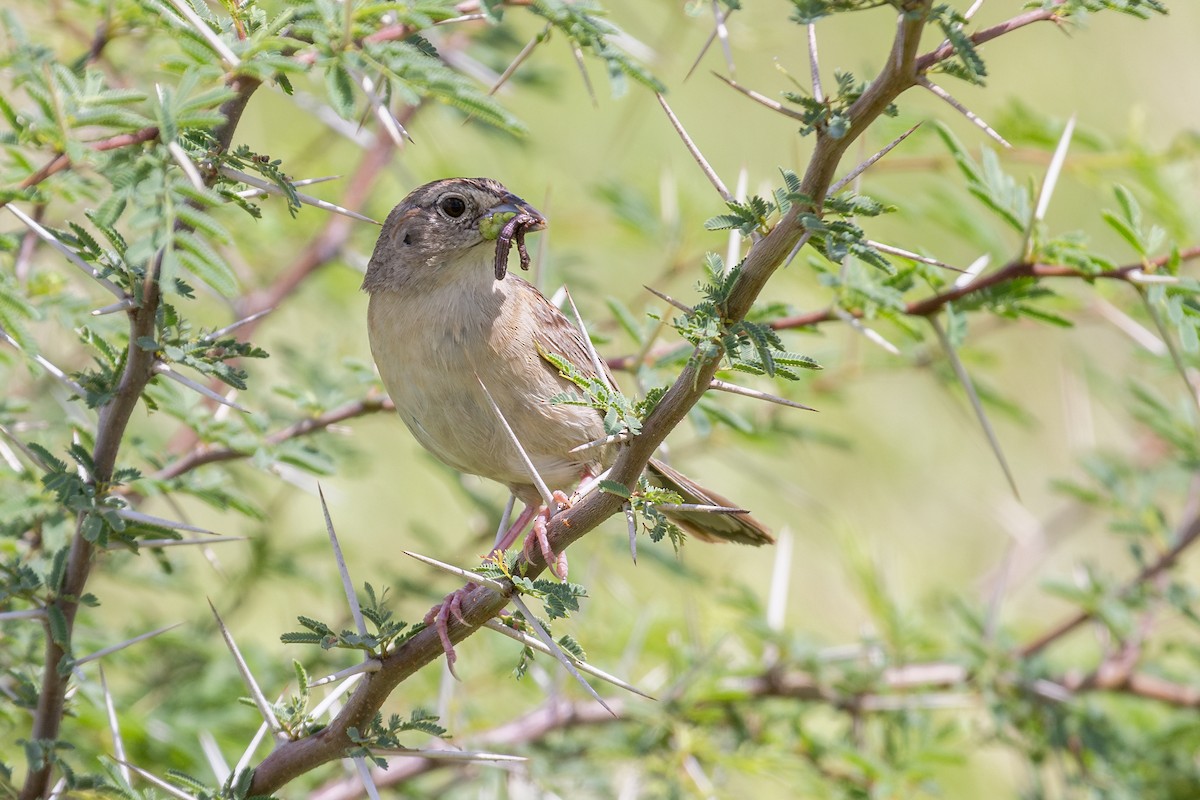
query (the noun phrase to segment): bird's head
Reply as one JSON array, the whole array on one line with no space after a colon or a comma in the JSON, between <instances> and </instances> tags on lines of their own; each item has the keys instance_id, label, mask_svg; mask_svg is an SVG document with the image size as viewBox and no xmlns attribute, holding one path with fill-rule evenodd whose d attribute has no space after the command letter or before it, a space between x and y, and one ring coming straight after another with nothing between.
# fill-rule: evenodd
<instances>
[{"instance_id":1,"label":"bird's head","mask_svg":"<svg viewBox=\"0 0 1200 800\"><path fill-rule=\"evenodd\" d=\"M508 253L514 236L519 240L525 233L545 229L546 221L538 211L494 180L486 178L450 178L428 183L412 191L387 217L368 266L363 288L370 292L382 289L395 289L427 276L432 278L466 263L470 269L481 268L480 262L490 265L497 280L504 278Z\"/></svg>"}]
</instances>

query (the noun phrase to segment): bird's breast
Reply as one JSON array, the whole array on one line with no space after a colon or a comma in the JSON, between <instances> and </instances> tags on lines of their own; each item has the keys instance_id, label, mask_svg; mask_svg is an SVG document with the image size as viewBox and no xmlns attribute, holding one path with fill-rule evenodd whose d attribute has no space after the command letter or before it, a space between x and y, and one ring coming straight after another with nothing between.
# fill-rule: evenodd
<instances>
[{"instance_id":1,"label":"bird's breast","mask_svg":"<svg viewBox=\"0 0 1200 800\"><path fill-rule=\"evenodd\" d=\"M540 358L531 326L536 318L523 307L522 298L503 283L490 281L477 292L462 286L435 287L418 292L404 290L377 292L371 295L368 318L371 347L380 375L404 422L416 438L428 451L455 469L497 480L510 486L530 484L529 472L505 427L480 388L482 381L542 476L552 488L569 488L597 453L569 454L570 448L604 436L600 415L592 408L550 403L550 398L573 388Z\"/></svg>"}]
</instances>

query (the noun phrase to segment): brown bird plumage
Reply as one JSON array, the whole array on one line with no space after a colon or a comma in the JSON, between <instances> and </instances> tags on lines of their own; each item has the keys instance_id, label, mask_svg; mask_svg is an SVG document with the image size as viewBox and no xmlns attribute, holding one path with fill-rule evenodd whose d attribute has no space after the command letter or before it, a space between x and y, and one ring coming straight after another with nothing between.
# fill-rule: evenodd
<instances>
[{"instance_id":1,"label":"brown bird plumage","mask_svg":"<svg viewBox=\"0 0 1200 800\"><path fill-rule=\"evenodd\" d=\"M616 458L613 446L571 453L571 449L606 436L600 413L590 407L550 403L549 398L577 388L539 354L547 351L568 360L586 374L595 374L581 333L530 283L504 270L504 261L497 261L497 246L508 248L505 234L495 241L501 212L529 218L516 228L518 243L525 232L545 227L543 216L495 180L456 178L432 182L413 191L388 215L368 267L363 287L370 295L368 319L371 348L384 383L404 423L423 446L452 468L504 483L530 509L543 502L522 459L479 385L482 380L550 489L571 489L584 473L596 475ZM697 538L759 545L774 542L767 528L746 513L670 512L670 518ZM728 500L705 489L661 462L652 461L649 468L657 481L680 494L686 502L730 507Z\"/></svg>"}]
</instances>

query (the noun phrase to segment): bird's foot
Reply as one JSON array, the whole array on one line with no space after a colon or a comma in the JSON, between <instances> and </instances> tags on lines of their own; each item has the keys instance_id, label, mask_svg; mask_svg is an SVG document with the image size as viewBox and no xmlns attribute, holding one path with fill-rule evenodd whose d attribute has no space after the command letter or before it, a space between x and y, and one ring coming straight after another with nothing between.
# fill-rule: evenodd
<instances>
[{"instance_id":1,"label":"bird's foot","mask_svg":"<svg viewBox=\"0 0 1200 800\"><path fill-rule=\"evenodd\" d=\"M453 677L459 679L453 668L458 657L449 636L448 627L452 617L462 623L467 624L462 611L462 600L477 586L473 583L468 583L464 586L445 596L440 604L432 608L424 618L425 625L435 627L446 656L448 668Z\"/></svg>"},{"instance_id":2,"label":"bird's foot","mask_svg":"<svg viewBox=\"0 0 1200 800\"><path fill-rule=\"evenodd\" d=\"M565 581L568 573L568 565L565 552L555 554L551 547L547 535L547 522L559 508L568 507L572 504L565 492L555 490L552 494L552 498L556 506L554 513L546 506L541 507L534 518L532 528L524 543L523 552L527 559L531 554L531 545L536 544L550 571L558 578Z\"/></svg>"}]
</instances>

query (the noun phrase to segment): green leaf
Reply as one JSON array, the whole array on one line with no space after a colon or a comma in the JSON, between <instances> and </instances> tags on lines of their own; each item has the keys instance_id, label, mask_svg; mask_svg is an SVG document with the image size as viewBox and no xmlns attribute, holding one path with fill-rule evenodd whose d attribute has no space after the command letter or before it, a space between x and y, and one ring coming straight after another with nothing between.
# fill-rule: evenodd
<instances>
[{"instance_id":1,"label":"green leaf","mask_svg":"<svg viewBox=\"0 0 1200 800\"><path fill-rule=\"evenodd\" d=\"M610 480L603 480L599 482L599 487L601 491L627 499L631 497L632 493L628 487L618 482Z\"/></svg>"},{"instance_id":2,"label":"green leaf","mask_svg":"<svg viewBox=\"0 0 1200 800\"><path fill-rule=\"evenodd\" d=\"M328 98L332 107L344 119L353 119L355 115L354 88L354 82L347 70L339 61L326 68L326 85Z\"/></svg>"}]
</instances>

